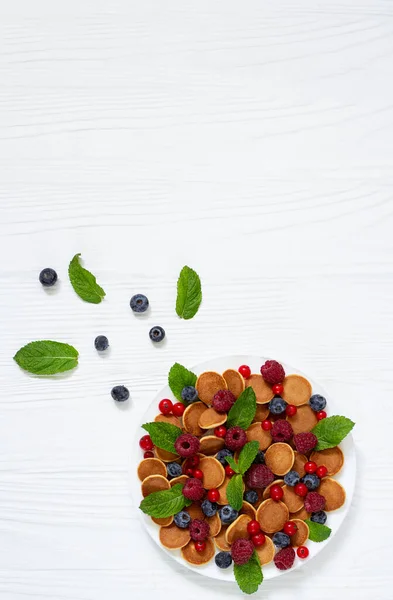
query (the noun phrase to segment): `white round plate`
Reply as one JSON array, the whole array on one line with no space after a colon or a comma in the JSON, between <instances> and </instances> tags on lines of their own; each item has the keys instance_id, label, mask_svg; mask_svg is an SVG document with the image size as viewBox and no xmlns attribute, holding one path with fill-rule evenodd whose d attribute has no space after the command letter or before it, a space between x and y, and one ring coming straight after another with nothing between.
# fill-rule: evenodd
<instances>
[{"instance_id":1,"label":"white round plate","mask_svg":"<svg viewBox=\"0 0 393 600\"><path fill-rule=\"evenodd\" d=\"M345 456L345 462L343 468L334 478L342 484L346 492L346 502L340 509L328 513L327 525L332 529L331 535L326 541L319 543L308 541L307 545L310 553L308 559L302 560L296 557L294 565L289 571L281 571L276 568L273 562L263 567L264 580L276 577L306 564L328 544L340 527L350 507L355 485L356 467L356 460L353 439L349 434L340 446ZM148 533L164 552L180 564L189 569L211 578L228 581L235 581L232 568L219 569L213 560L205 566L195 567L183 560L179 550L173 551L168 550L162 546L159 540L159 527L153 523L150 517L138 511ZM209 360L192 367L185 365L196 374L211 370L221 373L229 368L237 369L240 365L245 364L249 365L253 373L260 373L260 367L267 359L262 357L250 356L228 356ZM322 387L300 371L286 364L282 363L287 374L295 373L305 376L312 385L313 393L319 393L326 397L328 416L342 413ZM141 424L153 421L158 412L158 402L163 398L169 398L177 402L167 384L155 397L144 415ZM142 499L140 488L141 484L137 475L137 467L143 456L136 451L132 459L131 483L133 497L137 507ZM147 432L141 428L138 428L134 448L138 447L138 439Z\"/></svg>"}]
</instances>

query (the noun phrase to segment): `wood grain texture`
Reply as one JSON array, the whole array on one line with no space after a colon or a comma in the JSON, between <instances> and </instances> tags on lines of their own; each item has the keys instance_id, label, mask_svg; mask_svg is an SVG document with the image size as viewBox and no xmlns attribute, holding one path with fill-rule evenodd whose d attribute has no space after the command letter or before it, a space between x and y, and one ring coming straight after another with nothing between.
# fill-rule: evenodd
<instances>
[{"instance_id":1,"label":"wood grain texture","mask_svg":"<svg viewBox=\"0 0 393 600\"><path fill-rule=\"evenodd\" d=\"M327 549L302 570L264 584L264 598L338 600L392 600L391 539L392 454L388 445L392 429L393 249L393 89L392 76L393 7L384 0L341 0L333 3L297 2L180 1L70 0L65 3L44 0L0 2L0 332L0 441L0 599L118 600L178 597L239 598L236 586L213 583L172 563L144 534L129 494L128 467L136 424L175 360L191 365L211 356L244 352L280 357L304 370L324 385L354 421L359 467L357 491L349 519ZM50 338L75 344L80 353L80 365L74 373L54 380L26 376L11 360L16 350L29 340ZM190 264L202 277L204 300L197 317L185 323L175 316L176 279L183 264ZM74 293L67 280L68 262L77 251L108 294L99 306L84 304ZM147 319L133 316L127 303L135 292L147 293L153 310ZM55 290L42 290L37 274L45 266L55 267L61 280ZM126 383L132 394L128 407L118 408L109 396L112 385ZM162 348L152 347L147 332L155 323L164 326L168 336ZM92 346L95 335L106 333L112 346L107 356L99 357Z\"/></svg>"}]
</instances>

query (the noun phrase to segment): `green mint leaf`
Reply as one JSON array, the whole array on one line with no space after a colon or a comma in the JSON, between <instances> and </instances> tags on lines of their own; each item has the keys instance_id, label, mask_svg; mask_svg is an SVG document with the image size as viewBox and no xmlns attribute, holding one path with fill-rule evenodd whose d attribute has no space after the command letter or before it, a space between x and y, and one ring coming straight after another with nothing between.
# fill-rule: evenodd
<instances>
[{"instance_id":1,"label":"green mint leaf","mask_svg":"<svg viewBox=\"0 0 393 600\"><path fill-rule=\"evenodd\" d=\"M243 500L243 479L241 474L237 474L232 476L228 484L226 492L228 501L232 508L238 511L242 508Z\"/></svg>"},{"instance_id":2,"label":"green mint leaf","mask_svg":"<svg viewBox=\"0 0 393 600\"><path fill-rule=\"evenodd\" d=\"M182 429L169 423L159 422L144 423L142 426L149 434L154 445L170 452L177 454L174 444L176 440L182 433Z\"/></svg>"},{"instance_id":3,"label":"green mint leaf","mask_svg":"<svg viewBox=\"0 0 393 600\"><path fill-rule=\"evenodd\" d=\"M331 529L325 525L314 522L307 518L305 521L309 528L309 539L314 542L321 542L329 538L331 533Z\"/></svg>"},{"instance_id":4,"label":"green mint leaf","mask_svg":"<svg viewBox=\"0 0 393 600\"><path fill-rule=\"evenodd\" d=\"M334 447L341 443L343 439L347 436L356 424L348 418L341 416L332 416L321 420L312 430L312 433L315 434L318 439L318 443L315 450L322 450Z\"/></svg>"},{"instance_id":5,"label":"green mint leaf","mask_svg":"<svg viewBox=\"0 0 393 600\"><path fill-rule=\"evenodd\" d=\"M105 296L105 291L97 284L95 276L87 270L82 267L79 260L80 254L76 254L70 262L68 272L70 281L76 293L85 301L96 304L100 303Z\"/></svg>"},{"instance_id":6,"label":"green mint leaf","mask_svg":"<svg viewBox=\"0 0 393 600\"><path fill-rule=\"evenodd\" d=\"M73 369L78 365L78 351L73 347L67 344L54 341L43 340L41 341L34 341L29 343L23 347L15 354L14 359L20 367L29 372L40 375L51 375Z\"/></svg>"},{"instance_id":7,"label":"green mint leaf","mask_svg":"<svg viewBox=\"0 0 393 600\"><path fill-rule=\"evenodd\" d=\"M242 565L238 565L234 564L234 573L236 581L241 591L247 594L255 593L263 580L263 575L258 555L254 550L253 554L248 562Z\"/></svg>"},{"instance_id":8,"label":"green mint leaf","mask_svg":"<svg viewBox=\"0 0 393 600\"><path fill-rule=\"evenodd\" d=\"M156 518L165 518L174 515L180 511L185 507L191 505L192 501L187 499L182 493L183 485L181 484L175 484L171 489L152 493L143 499L139 507L144 513Z\"/></svg>"},{"instance_id":9,"label":"green mint leaf","mask_svg":"<svg viewBox=\"0 0 393 600\"><path fill-rule=\"evenodd\" d=\"M256 409L256 398L255 393L252 387L247 387L241 394L233 405L228 414L227 423L228 427L238 426L246 430L250 425L255 415Z\"/></svg>"},{"instance_id":10,"label":"green mint leaf","mask_svg":"<svg viewBox=\"0 0 393 600\"><path fill-rule=\"evenodd\" d=\"M197 380L197 376L179 363L175 363L171 368L169 372L168 379L168 383L170 388L174 395L178 400L184 404L184 402L181 396L182 389L187 386L195 386Z\"/></svg>"},{"instance_id":11,"label":"green mint leaf","mask_svg":"<svg viewBox=\"0 0 393 600\"><path fill-rule=\"evenodd\" d=\"M179 317L186 319L190 319L196 315L202 300L201 282L199 276L194 270L187 266L184 266L180 273L177 284L177 289L176 312Z\"/></svg>"},{"instance_id":12,"label":"green mint leaf","mask_svg":"<svg viewBox=\"0 0 393 600\"><path fill-rule=\"evenodd\" d=\"M240 473L240 470L238 465L234 459L234 458L230 456L226 456L225 458L228 463L235 473Z\"/></svg>"},{"instance_id":13,"label":"green mint leaf","mask_svg":"<svg viewBox=\"0 0 393 600\"><path fill-rule=\"evenodd\" d=\"M258 453L259 449L259 441L252 441L245 444L241 451L239 456L238 463L239 470L242 475L249 469Z\"/></svg>"}]
</instances>

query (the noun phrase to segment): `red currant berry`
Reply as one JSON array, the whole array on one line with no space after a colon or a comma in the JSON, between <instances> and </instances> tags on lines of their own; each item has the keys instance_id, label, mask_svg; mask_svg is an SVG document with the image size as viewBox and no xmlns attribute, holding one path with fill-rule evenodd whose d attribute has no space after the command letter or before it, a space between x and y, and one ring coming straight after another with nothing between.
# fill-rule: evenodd
<instances>
[{"instance_id":1,"label":"red currant berry","mask_svg":"<svg viewBox=\"0 0 393 600\"><path fill-rule=\"evenodd\" d=\"M139 444L141 449L149 451L153 449L154 446L152 441L149 435L145 435L140 439Z\"/></svg>"},{"instance_id":2,"label":"red currant berry","mask_svg":"<svg viewBox=\"0 0 393 600\"><path fill-rule=\"evenodd\" d=\"M145 454L143 455L145 459L148 458L152 458L154 457L154 453L151 451L147 451L143 453Z\"/></svg>"},{"instance_id":3,"label":"red currant berry","mask_svg":"<svg viewBox=\"0 0 393 600\"><path fill-rule=\"evenodd\" d=\"M194 468L198 466L199 464L199 456L195 455L186 460L184 464L185 464L185 468Z\"/></svg>"},{"instance_id":4,"label":"red currant berry","mask_svg":"<svg viewBox=\"0 0 393 600\"><path fill-rule=\"evenodd\" d=\"M288 405L285 410L286 415L290 417L295 415L297 412L297 407L293 405Z\"/></svg>"},{"instance_id":5,"label":"red currant berry","mask_svg":"<svg viewBox=\"0 0 393 600\"><path fill-rule=\"evenodd\" d=\"M260 532L260 525L258 521L254 520L251 520L247 525L247 531L251 536Z\"/></svg>"},{"instance_id":6,"label":"red currant berry","mask_svg":"<svg viewBox=\"0 0 393 600\"><path fill-rule=\"evenodd\" d=\"M264 431L268 431L272 428L272 424L271 421L267 420L263 420L265 421L262 421L261 426Z\"/></svg>"},{"instance_id":7,"label":"red currant berry","mask_svg":"<svg viewBox=\"0 0 393 600\"><path fill-rule=\"evenodd\" d=\"M225 437L227 430L225 426L222 425L214 429L214 433L216 437L223 438Z\"/></svg>"},{"instance_id":8,"label":"red currant berry","mask_svg":"<svg viewBox=\"0 0 393 600\"><path fill-rule=\"evenodd\" d=\"M251 374L251 370L249 366L245 365L241 365L238 369L238 372L246 379L248 379L249 378Z\"/></svg>"},{"instance_id":9,"label":"red currant berry","mask_svg":"<svg viewBox=\"0 0 393 600\"><path fill-rule=\"evenodd\" d=\"M274 384L272 387L272 392L277 395L279 395L283 392L284 388L284 386L280 383L278 384Z\"/></svg>"},{"instance_id":10,"label":"red currant berry","mask_svg":"<svg viewBox=\"0 0 393 600\"><path fill-rule=\"evenodd\" d=\"M321 478L325 477L327 475L328 471L327 467L323 465L322 465L318 467L315 472L318 477Z\"/></svg>"},{"instance_id":11,"label":"red currant berry","mask_svg":"<svg viewBox=\"0 0 393 600\"><path fill-rule=\"evenodd\" d=\"M304 559L308 557L309 553L309 551L307 547L305 546L301 546L297 548L297 554L299 558Z\"/></svg>"},{"instance_id":12,"label":"red currant berry","mask_svg":"<svg viewBox=\"0 0 393 600\"><path fill-rule=\"evenodd\" d=\"M198 469L194 469L193 472L193 477L197 479L203 479L203 474L202 470Z\"/></svg>"},{"instance_id":13,"label":"red currant berry","mask_svg":"<svg viewBox=\"0 0 393 600\"><path fill-rule=\"evenodd\" d=\"M226 465L225 468L225 472L228 477L232 477L235 473L235 471L229 466L231 465Z\"/></svg>"},{"instance_id":14,"label":"red currant berry","mask_svg":"<svg viewBox=\"0 0 393 600\"><path fill-rule=\"evenodd\" d=\"M270 488L270 496L273 500L278 501L283 497L283 491L280 485L276 484L277 485L272 485Z\"/></svg>"},{"instance_id":15,"label":"red currant berry","mask_svg":"<svg viewBox=\"0 0 393 600\"><path fill-rule=\"evenodd\" d=\"M311 461L310 461L306 463L305 462L304 468L305 472L309 474L311 474L315 473L317 469L317 465L315 462Z\"/></svg>"},{"instance_id":16,"label":"red currant berry","mask_svg":"<svg viewBox=\"0 0 393 600\"><path fill-rule=\"evenodd\" d=\"M266 539L264 534L261 532L256 534L251 537L251 540L254 546L257 547L261 546L265 543Z\"/></svg>"},{"instance_id":17,"label":"red currant berry","mask_svg":"<svg viewBox=\"0 0 393 600\"><path fill-rule=\"evenodd\" d=\"M326 412L322 410L322 411L317 412L316 416L318 420L321 420L326 418L327 417L327 413Z\"/></svg>"},{"instance_id":18,"label":"red currant berry","mask_svg":"<svg viewBox=\"0 0 393 600\"><path fill-rule=\"evenodd\" d=\"M295 485L294 490L296 494L302 497L304 497L307 495L308 491L308 489L306 485L302 483L297 483L299 484Z\"/></svg>"},{"instance_id":19,"label":"red currant berry","mask_svg":"<svg viewBox=\"0 0 393 600\"><path fill-rule=\"evenodd\" d=\"M185 405L180 402L173 404L172 411L173 415L177 417L181 417L183 414L185 410Z\"/></svg>"},{"instance_id":20,"label":"red currant berry","mask_svg":"<svg viewBox=\"0 0 393 600\"><path fill-rule=\"evenodd\" d=\"M298 529L297 525L293 521L289 521L284 524L283 530L287 535L291 536L295 535Z\"/></svg>"},{"instance_id":21,"label":"red currant berry","mask_svg":"<svg viewBox=\"0 0 393 600\"><path fill-rule=\"evenodd\" d=\"M160 411L163 415L167 415L171 413L173 406L173 404L171 400L169 399L162 399L159 403L158 407Z\"/></svg>"},{"instance_id":22,"label":"red currant berry","mask_svg":"<svg viewBox=\"0 0 393 600\"><path fill-rule=\"evenodd\" d=\"M209 489L207 493L207 497L210 502L217 502L220 498L220 492L217 490L219 489Z\"/></svg>"},{"instance_id":23,"label":"red currant berry","mask_svg":"<svg viewBox=\"0 0 393 600\"><path fill-rule=\"evenodd\" d=\"M198 552L203 552L206 548L206 542L204 541L197 541L194 543L195 549Z\"/></svg>"},{"instance_id":24,"label":"red currant berry","mask_svg":"<svg viewBox=\"0 0 393 600\"><path fill-rule=\"evenodd\" d=\"M194 476L194 469L190 468L186 468L185 473L187 476L192 477Z\"/></svg>"}]
</instances>

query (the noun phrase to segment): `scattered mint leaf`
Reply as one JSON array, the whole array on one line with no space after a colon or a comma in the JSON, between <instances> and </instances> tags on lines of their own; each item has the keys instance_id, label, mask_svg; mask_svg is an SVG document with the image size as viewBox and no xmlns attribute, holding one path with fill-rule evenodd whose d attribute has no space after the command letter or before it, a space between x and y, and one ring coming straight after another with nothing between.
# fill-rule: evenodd
<instances>
[{"instance_id":1,"label":"scattered mint leaf","mask_svg":"<svg viewBox=\"0 0 393 600\"><path fill-rule=\"evenodd\" d=\"M239 467L234 458L230 456L226 456L225 459L233 470L236 472L234 473L240 473Z\"/></svg>"},{"instance_id":2,"label":"scattered mint leaf","mask_svg":"<svg viewBox=\"0 0 393 600\"><path fill-rule=\"evenodd\" d=\"M227 423L228 427L238 426L246 430L250 425L255 415L256 409L256 398L255 393L252 387L247 387L241 394L233 405L228 414Z\"/></svg>"},{"instance_id":3,"label":"scattered mint leaf","mask_svg":"<svg viewBox=\"0 0 393 600\"><path fill-rule=\"evenodd\" d=\"M314 542L321 542L329 538L331 533L331 529L325 525L314 522L307 518L305 521L309 528L309 539Z\"/></svg>"},{"instance_id":4,"label":"scattered mint leaf","mask_svg":"<svg viewBox=\"0 0 393 600\"><path fill-rule=\"evenodd\" d=\"M238 465L240 473L244 475L248 469L249 469L258 453L259 449L259 441L252 441L245 444L240 453L238 461Z\"/></svg>"},{"instance_id":5,"label":"scattered mint leaf","mask_svg":"<svg viewBox=\"0 0 393 600\"><path fill-rule=\"evenodd\" d=\"M23 347L15 354L14 359L20 367L29 372L40 375L51 375L67 371L76 367L78 363L78 351L73 347L65 343L47 340L35 341L29 343Z\"/></svg>"},{"instance_id":6,"label":"scattered mint leaf","mask_svg":"<svg viewBox=\"0 0 393 600\"><path fill-rule=\"evenodd\" d=\"M159 422L144 423L141 427L148 432L154 445L170 452L177 454L174 444L176 440L182 433L182 429L169 423Z\"/></svg>"},{"instance_id":7,"label":"scattered mint leaf","mask_svg":"<svg viewBox=\"0 0 393 600\"><path fill-rule=\"evenodd\" d=\"M99 304L106 295L104 290L97 284L95 276L81 266L79 258L82 255L79 253L74 256L69 265L68 273L70 281L76 293L84 300L91 303Z\"/></svg>"},{"instance_id":8,"label":"scattered mint leaf","mask_svg":"<svg viewBox=\"0 0 393 600\"><path fill-rule=\"evenodd\" d=\"M318 450L322 450L334 447L341 443L344 438L348 435L353 428L355 424L352 420L343 416L331 416L318 422L316 426L312 429L312 433L315 434L318 439L318 443L315 449Z\"/></svg>"},{"instance_id":9,"label":"scattered mint leaf","mask_svg":"<svg viewBox=\"0 0 393 600\"><path fill-rule=\"evenodd\" d=\"M242 565L238 565L234 564L234 573L236 581L241 591L247 594L255 593L263 580L263 575L259 558L255 550L248 562Z\"/></svg>"},{"instance_id":10,"label":"scattered mint leaf","mask_svg":"<svg viewBox=\"0 0 393 600\"><path fill-rule=\"evenodd\" d=\"M237 474L232 476L228 484L226 492L228 501L232 508L238 511L242 508L243 500L243 479L241 474Z\"/></svg>"},{"instance_id":11,"label":"scattered mint leaf","mask_svg":"<svg viewBox=\"0 0 393 600\"><path fill-rule=\"evenodd\" d=\"M168 379L168 383L170 388L174 395L180 402L184 403L184 402L181 396L182 389L187 386L195 386L197 380L197 376L179 363L175 363L171 368L169 372Z\"/></svg>"},{"instance_id":12,"label":"scattered mint leaf","mask_svg":"<svg viewBox=\"0 0 393 600\"><path fill-rule=\"evenodd\" d=\"M180 511L185 507L191 505L192 501L187 499L182 493L183 485L181 484L175 484L171 489L152 493L143 499L139 507L144 513L156 518L165 518L174 515Z\"/></svg>"},{"instance_id":13,"label":"scattered mint leaf","mask_svg":"<svg viewBox=\"0 0 393 600\"><path fill-rule=\"evenodd\" d=\"M180 273L177 284L177 289L176 312L179 317L186 319L190 319L196 315L202 300L201 282L199 276L194 270L187 266L184 266Z\"/></svg>"}]
</instances>

